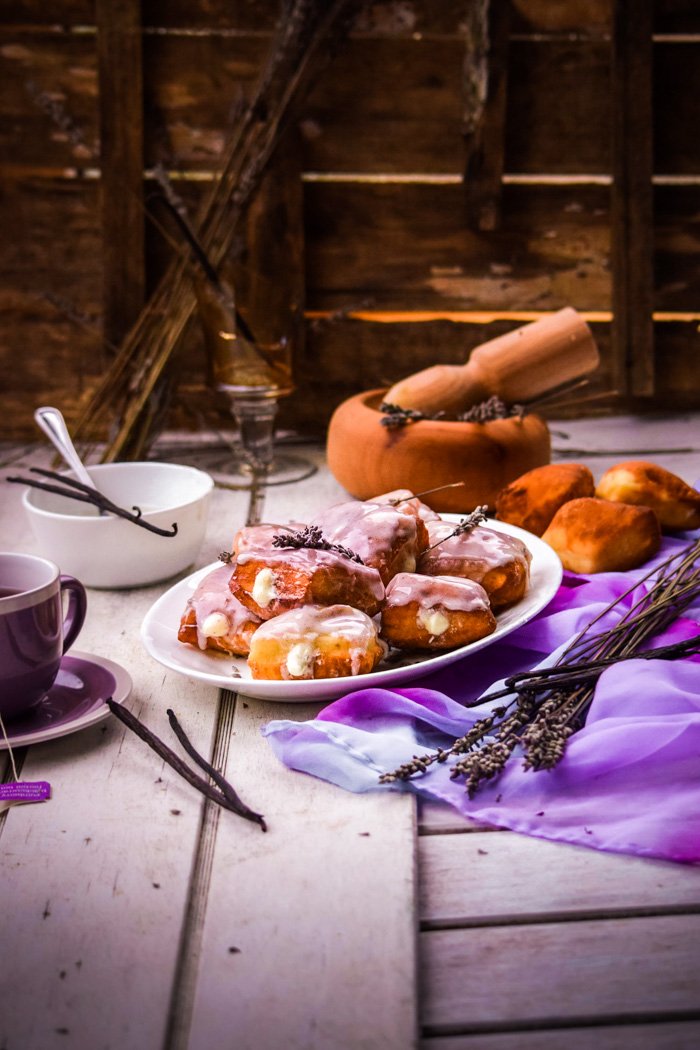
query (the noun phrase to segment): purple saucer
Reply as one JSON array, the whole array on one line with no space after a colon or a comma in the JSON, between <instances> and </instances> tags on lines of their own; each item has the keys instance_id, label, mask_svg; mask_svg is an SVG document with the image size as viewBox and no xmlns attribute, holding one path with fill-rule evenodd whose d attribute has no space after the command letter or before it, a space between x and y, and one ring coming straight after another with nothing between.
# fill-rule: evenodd
<instances>
[{"instance_id":1,"label":"purple saucer","mask_svg":"<svg viewBox=\"0 0 700 1050\"><path fill-rule=\"evenodd\" d=\"M63 657L56 681L46 696L25 715L5 724L8 739L13 747L44 741L72 733L101 721L111 713L104 700L110 697L122 703L131 691L131 678L124 668L109 659L73 650ZM0 736L0 751L8 748L5 740Z\"/></svg>"}]
</instances>

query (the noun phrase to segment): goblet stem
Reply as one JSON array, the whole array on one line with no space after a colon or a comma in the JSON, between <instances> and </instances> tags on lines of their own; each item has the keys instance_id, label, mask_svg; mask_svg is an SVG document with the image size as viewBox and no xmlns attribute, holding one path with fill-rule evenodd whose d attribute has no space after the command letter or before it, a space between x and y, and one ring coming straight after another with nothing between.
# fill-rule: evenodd
<instances>
[{"instance_id":1,"label":"goblet stem","mask_svg":"<svg viewBox=\"0 0 700 1050\"><path fill-rule=\"evenodd\" d=\"M275 423L278 407L277 399L273 396L257 397L245 397L233 396L231 400L232 411L239 427L239 439L244 463L251 477L250 497L246 525L260 524L264 502L266 481L273 463Z\"/></svg>"},{"instance_id":2,"label":"goblet stem","mask_svg":"<svg viewBox=\"0 0 700 1050\"><path fill-rule=\"evenodd\" d=\"M278 403L276 397L242 397L234 396L232 400L232 411L239 427L239 438L244 460L251 472L256 471L260 473L269 471L274 457L274 443L275 421L278 409Z\"/></svg>"}]
</instances>

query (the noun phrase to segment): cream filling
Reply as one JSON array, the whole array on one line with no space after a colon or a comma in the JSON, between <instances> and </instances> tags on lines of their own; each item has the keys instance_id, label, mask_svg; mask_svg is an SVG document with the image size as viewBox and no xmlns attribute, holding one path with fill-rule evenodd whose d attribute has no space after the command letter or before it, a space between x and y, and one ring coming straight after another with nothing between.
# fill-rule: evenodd
<instances>
[{"instance_id":1,"label":"cream filling","mask_svg":"<svg viewBox=\"0 0 700 1050\"><path fill-rule=\"evenodd\" d=\"M266 566L257 573L251 593L253 600L262 608L266 608L277 596L277 592L273 570Z\"/></svg>"},{"instance_id":2,"label":"cream filling","mask_svg":"<svg viewBox=\"0 0 700 1050\"><path fill-rule=\"evenodd\" d=\"M419 609L417 619L431 636L436 637L444 633L449 628L449 621L446 615L441 611L437 609Z\"/></svg>"},{"instance_id":3,"label":"cream filling","mask_svg":"<svg viewBox=\"0 0 700 1050\"><path fill-rule=\"evenodd\" d=\"M221 612L211 612L204 620L200 627L201 634L206 638L218 638L223 637L228 633L229 627L229 622L227 617Z\"/></svg>"},{"instance_id":4,"label":"cream filling","mask_svg":"<svg viewBox=\"0 0 700 1050\"><path fill-rule=\"evenodd\" d=\"M290 675L297 678L308 677L312 677L314 658L314 645L309 641L302 641L292 646L287 655L286 664Z\"/></svg>"}]
</instances>

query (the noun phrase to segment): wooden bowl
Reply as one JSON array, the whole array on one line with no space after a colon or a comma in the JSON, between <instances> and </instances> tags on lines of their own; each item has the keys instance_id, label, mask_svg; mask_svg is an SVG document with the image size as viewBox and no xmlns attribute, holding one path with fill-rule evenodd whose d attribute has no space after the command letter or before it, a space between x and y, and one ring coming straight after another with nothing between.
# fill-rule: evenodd
<instances>
[{"instance_id":1,"label":"wooden bowl","mask_svg":"<svg viewBox=\"0 0 700 1050\"><path fill-rule=\"evenodd\" d=\"M348 493L359 499L367 499L398 488L407 488L416 493L461 480L464 486L433 493L421 498L437 512L468 512L481 505L494 506L496 495L503 487L530 469L550 463L550 434L546 422L536 414L494 420L486 423L423 420L393 429L382 426L379 409L385 390L371 390L348 399L337 408L330 421L327 439L327 458L331 472Z\"/></svg>"}]
</instances>

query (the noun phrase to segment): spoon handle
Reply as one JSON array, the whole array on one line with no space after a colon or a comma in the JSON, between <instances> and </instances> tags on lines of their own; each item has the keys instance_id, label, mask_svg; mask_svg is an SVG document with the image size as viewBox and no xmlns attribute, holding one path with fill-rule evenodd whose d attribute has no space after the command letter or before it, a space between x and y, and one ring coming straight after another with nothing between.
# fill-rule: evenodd
<instances>
[{"instance_id":1,"label":"spoon handle","mask_svg":"<svg viewBox=\"0 0 700 1050\"><path fill-rule=\"evenodd\" d=\"M87 470L81 460L73 444L63 415L57 408L49 406L42 406L35 410L34 417L37 424L47 436L80 481L94 489L96 487Z\"/></svg>"}]
</instances>

